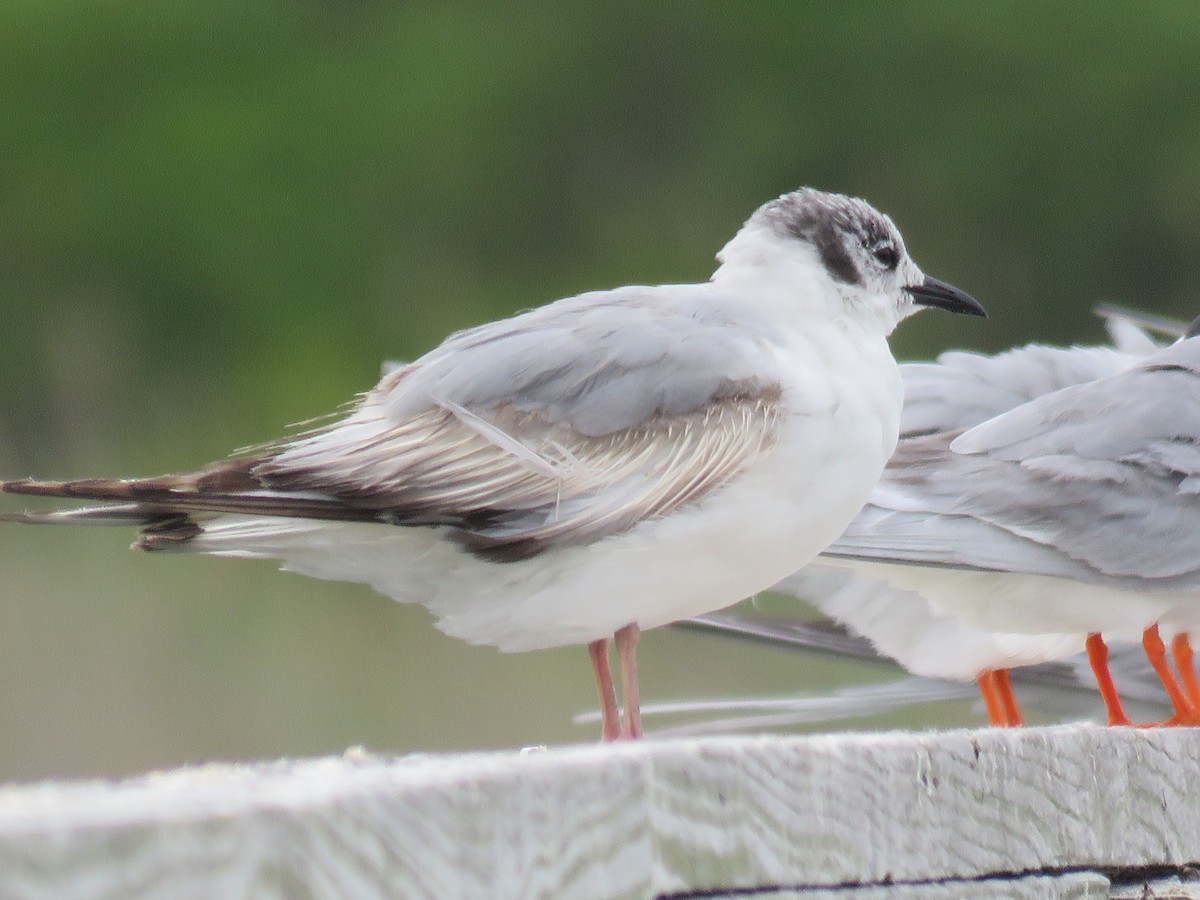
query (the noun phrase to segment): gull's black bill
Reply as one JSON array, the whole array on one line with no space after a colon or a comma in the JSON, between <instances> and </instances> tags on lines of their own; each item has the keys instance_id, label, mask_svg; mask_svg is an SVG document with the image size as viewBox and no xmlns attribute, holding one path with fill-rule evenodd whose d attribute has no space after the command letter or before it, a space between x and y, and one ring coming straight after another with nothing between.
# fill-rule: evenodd
<instances>
[{"instance_id":1,"label":"gull's black bill","mask_svg":"<svg viewBox=\"0 0 1200 900\"><path fill-rule=\"evenodd\" d=\"M926 276L922 284L906 286L902 289L912 295L915 303L925 306L934 307L957 313L986 317L986 311L974 298L959 289L937 279Z\"/></svg>"}]
</instances>

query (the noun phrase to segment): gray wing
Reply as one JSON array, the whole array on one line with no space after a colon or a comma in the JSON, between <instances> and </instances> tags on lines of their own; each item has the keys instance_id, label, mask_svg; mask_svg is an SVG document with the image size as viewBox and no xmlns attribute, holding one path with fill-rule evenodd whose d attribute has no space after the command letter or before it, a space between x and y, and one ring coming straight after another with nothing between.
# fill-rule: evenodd
<instances>
[{"instance_id":1,"label":"gray wing","mask_svg":"<svg viewBox=\"0 0 1200 900\"><path fill-rule=\"evenodd\" d=\"M585 294L456 334L378 390L384 413L401 421L445 400L472 410L506 407L531 412L588 436L601 436L638 426L654 417L692 413L735 385L761 381L769 335L731 321L696 299L716 293L714 284L622 288Z\"/></svg>"},{"instance_id":2,"label":"gray wing","mask_svg":"<svg viewBox=\"0 0 1200 900\"><path fill-rule=\"evenodd\" d=\"M1149 465L1154 449L1163 452L1162 464L1172 469L1175 463L1190 466L1191 454L1186 448L1200 441L1200 409L1195 403L1200 382L1200 340L1188 339L1164 348L1123 373L1058 391L979 425L959 437L954 444L955 453L985 454L998 459L1033 459L1049 455L1073 454L1083 459L1122 461L1133 453ZM1169 452L1175 444L1183 456Z\"/></svg>"},{"instance_id":3,"label":"gray wing","mask_svg":"<svg viewBox=\"0 0 1200 900\"><path fill-rule=\"evenodd\" d=\"M1107 347L1082 347L1060 348L1032 344L994 356L963 352L942 353L934 363L907 363L900 366L905 388L905 402L901 424L901 436L914 436L969 428L1036 398L1069 386L1112 375L1137 363L1137 356Z\"/></svg>"},{"instance_id":4,"label":"gray wing","mask_svg":"<svg viewBox=\"0 0 1200 900\"><path fill-rule=\"evenodd\" d=\"M522 558L553 544L578 543L626 529L644 519L659 516L722 485L777 436L779 387L765 336L705 312L688 292L711 290L710 286L673 286L588 294L456 335L417 362L390 372L347 418L289 444L254 470L274 490L326 493L352 505L383 510L397 523L448 525L467 547L498 559Z\"/></svg>"},{"instance_id":5,"label":"gray wing","mask_svg":"<svg viewBox=\"0 0 1200 900\"><path fill-rule=\"evenodd\" d=\"M1183 590L1200 585L1200 340L1193 338L1164 349L1124 373L1059 391L1012 410L958 436L936 435L902 442L870 504L831 549L835 554L1053 575L1135 589Z\"/></svg>"},{"instance_id":6,"label":"gray wing","mask_svg":"<svg viewBox=\"0 0 1200 900\"><path fill-rule=\"evenodd\" d=\"M1163 348L1147 332L1153 330L1178 338L1185 335L1186 324L1158 316L1102 304L1094 310L1104 319L1113 347L1055 347L1031 344L992 356L960 351L943 352L934 363L909 363L899 366L905 383L905 405L901 426L901 438L970 428L1036 398L1070 386L1100 379L1130 368L1145 357Z\"/></svg>"}]
</instances>

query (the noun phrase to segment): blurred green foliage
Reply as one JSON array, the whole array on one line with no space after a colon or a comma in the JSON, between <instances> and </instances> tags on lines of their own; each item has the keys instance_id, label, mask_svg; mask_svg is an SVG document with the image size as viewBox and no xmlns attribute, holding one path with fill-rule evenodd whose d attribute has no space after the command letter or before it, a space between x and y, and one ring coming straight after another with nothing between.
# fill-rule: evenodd
<instances>
[{"instance_id":1,"label":"blurred green foliage","mask_svg":"<svg viewBox=\"0 0 1200 900\"><path fill-rule=\"evenodd\" d=\"M381 359L412 358L453 330L578 291L626 283L704 280L715 252L759 203L803 183L862 195L894 216L924 270L969 289L993 313L986 323L928 314L902 327L894 342L900 356L926 356L950 346L1002 347L1018 342L1100 340L1089 306L1109 299L1189 318L1196 310L1194 236L1200 232L1200 17L1194 2L921 2L599 3L580 8L548 3L13 0L0 6L0 465L3 475L133 474L185 468L279 433L285 423L325 412L375 381ZM590 690L581 653L577 673L584 699Z\"/></svg>"},{"instance_id":2,"label":"blurred green foliage","mask_svg":"<svg viewBox=\"0 0 1200 900\"><path fill-rule=\"evenodd\" d=\"M134 2L5 3L0 19L0 310L5 324L0 366L4 461L25 469L36 459L74 470L96 462L189 465L234 443L269 437L288 420L322 412L372 382L380 359L417 355L450 330L581 290L624 283L704 279L715 251L759 202L802 183L862 194L897 218L919 262L988 301L994 317L986 327L929 316L902 329L901 352L925 355L952 343L999 347L1016 341L1096 338L1088 305L1113 298L1165 311L1190 313L1200 190L1200 19L1192 3L928 3L601 4L571 12L555 4ZM195 455L177 451L179 431L200 434Z\"/></svg>"}]
</instances>

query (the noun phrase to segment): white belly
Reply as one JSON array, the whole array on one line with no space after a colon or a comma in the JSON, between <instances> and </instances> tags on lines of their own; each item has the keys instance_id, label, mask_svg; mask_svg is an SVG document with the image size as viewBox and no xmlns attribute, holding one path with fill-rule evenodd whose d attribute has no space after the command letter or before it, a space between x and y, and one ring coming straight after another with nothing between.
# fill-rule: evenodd
<instances>
[{"instance_id":1,"label":"white belly","mask_svg":"<svg viewBox=\"0 0 1200 900\"><path fill-rule=\"evenodd\" d=\"M849 626L853 631L869 639L878 651L896 660L913 674L966 681L976 679L983 671L1035 664L1060 659L1083 650L1085 634L1018 634L978 628L945 611L935 612L926 598L918 592L892 586L880 577L885 567L822 558L774 587L777 591L804 599L825 613Z\"/></svg>"},{"instance_id":2,"label":"white belly","mask_svg":"<svg viewBox=\"0 0 1200 900\"><path fill-rule=\"evenodd\" d=\"M901 590L915 591L924 597L933 613L956 617L971 627L989 631L1036 635L1100 631L1112 637L1136 639L1144 629L1178 607L1182 597L1158 593L1141 593L1048 576L842 560L838 561Z\"/></svg>"}]
</instances>

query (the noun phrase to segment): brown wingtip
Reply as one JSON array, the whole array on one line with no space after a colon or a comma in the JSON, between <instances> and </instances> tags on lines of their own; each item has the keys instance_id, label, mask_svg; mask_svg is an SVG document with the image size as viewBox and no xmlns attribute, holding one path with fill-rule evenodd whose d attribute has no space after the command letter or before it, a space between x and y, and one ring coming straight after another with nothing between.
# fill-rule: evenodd
<instances>
[{"instance_id":1,"label":"brown wingtip","mask_svg":"<svg viewBox=\"0 0 1200 900\"><path fill-rule=\"evenodd\" d=\"M25 479L17 479L13 480L0 480L0 492L19 494L23 493L23 487L30 482Z\"/></svg>"},{"instance_id":2,"label":"brown wingtip","mask_svg":"<svg viewBox=\"0 0 1200 900\"><path fill-rule=\"evenodd\" d=\"M208 492L234 492L262 488L262 483L254 476L254 467L270 455L263 454L216 462L192 472L133 479L113 479L93 478L64 481L21 479L0 482L0 492L23 495L98 500L133 501L158 499L163 492L182 492L190 495Z\"/></svg>"},{"instance_id":3,"label":"brown wingtip","mask_svg":"<svg viewBox=\"0 0 1200 900\"><path fill-rule=\"evenodd\" d=\"M98 479L86 479L70 481L42 481L30 479L20 479L0 482L0 490L6 493L22 495L90 499L130 499L134 496L131 487L134 483L129 481Z\"/></svg>"},{"instance_id":4,"label":"brown wingtip","mask_svg":"<svg viewBox=\"0 0 1200 900\"><path fill-rule=\"evenodd\" d=\"M53 496L69 496L67 482L36 481L31 479L18 479L6 481L0 481L0 491L6 493L24 495Z\"/></svg>"}]
</instances>

